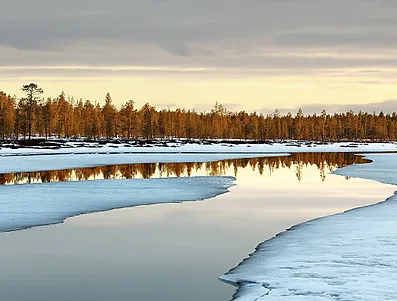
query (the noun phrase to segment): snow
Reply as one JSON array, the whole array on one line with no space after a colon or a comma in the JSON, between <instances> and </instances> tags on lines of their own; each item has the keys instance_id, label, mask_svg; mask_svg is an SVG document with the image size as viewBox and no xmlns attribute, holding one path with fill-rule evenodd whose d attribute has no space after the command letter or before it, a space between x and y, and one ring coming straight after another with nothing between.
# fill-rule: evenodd
<instances>
[{"instance_id":1,"label":"snow","mask_svg":"<svg viewBox=\"0 0 397 301\"><path fill-rule=\"evenodd\" d=\"M166 143L148 144L141 146L136 146L129 144L112 144L110 143L103 145L96 143L83 143L69 142L60 144L56 147L45 147L19 148L15 149L7 147L0 147L0 156L30 155L39 154L109 154L132 153L275 153L280 152L284 153L309 152L364 152L397 151L397 143L357 143L349 142L327 143L298 141L282 142L255 144L238 144L217 142L215 143L208 142L204 144L203 142L189 143Z\"/></svg>"},{"instance_id":2,"label":"snow","mask_svg":"<svg viewBox=\"0 0 397 301\"><path fill-rule=\"evenodd\" d=\"M397 194L378 204L352 210L340 214L317 219L296 226L259 245L253 254L221 278L225 282L233 284L239 288L233 300L244 301L299 300L312 301L335 300L346 301L395 300L397 295L397 230ZM341 175L372 179L386 183L396 183L397 154L372 154L365 157L375 162L365 165L353 165L337 171Z\"/></svg>"},{"instance_id":3,"label":"snow","mask_svg":"<svg viewBox=\"0 0 397 301\"><path fill-rule=\"evenodd\" d=\"M389 184L397 185L397 174L394 173L397 169L397 154L362 154L360 155L374 162L371 164L366 164L352 165L336 170L334 173L339 175L359 178L363 178L377 181L382 183Z\"/></svg>"},{"instance_id":4,"label":"snow","mask_svg":"<svg viewBox=\"0 0 397 301\"><path fill-rule=\"evenodd\" d=\"M192 201L208 199L227 192L230 187L234 185L234 177L192 177L187 178L143 179L119 180L115 181L109 180L36 184L22 185L0 186L0 232L9 231L44 225L59 223L70 217L82 214L135 206L164 203L172 203L186 201Z\"/></svg>"},{"instance_id":5,"label":"snow","mask_svg":"<svg viewBox=\"0 0 397 301\"><path fill-rule=\"evenodd\" d=\"M285 156L289 154L270 154L272 153L262 154L251 153L245 154L229 154L225 153L211 154L169 154L165 153L161 154L89 154L47 155L16 156L6 157L0 157L0 173L24 172L41 171L55 170L90 167L112 165L142 163L174 163L181 162L185 163L192 162L211 162L220 160L265 157Z\"/></svg>"}]
</instances>

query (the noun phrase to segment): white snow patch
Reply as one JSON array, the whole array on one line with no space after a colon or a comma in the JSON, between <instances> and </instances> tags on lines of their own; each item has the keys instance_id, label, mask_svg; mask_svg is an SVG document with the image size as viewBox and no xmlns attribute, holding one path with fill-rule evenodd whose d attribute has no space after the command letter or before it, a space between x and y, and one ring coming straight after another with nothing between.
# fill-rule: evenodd
<instances>
[{"instance_id":1,"label":"white snow patch","mask_svg":"<svg viewBox=\"0 0 397 301\"><path fill-rule=\"evenodd\" d=\"M76 182L51 183L22 185L0 186L0 232L9 231L50 224L59 223L70 217L82 214L142 205L201 200L211 198L228 191L229 187L233 186L235 178L231 177L192 177L187 178L143 179L120 180L114 181L108 180Z\"/></svg>"},{"instance_id":2,"label":"white snow patch","mask_svg":"<svg viewBox=\"0 0 397 301\"><path fill-rule=\"evenodd\" d=\"M234 300L245 301L293 300L318 301L328 300L351 301L395 300L397 295L397 221L397 196L395 195L384 202L374 205L348 211L340 214L314 220L295 226L258 246L253 254L229 272L220 278L239 287ZM396 184L397 154L373 154L365 156L375 162L365 165L352 165L336 172L340 174L376 180Z\"/></svg>"},{"instance_id":3,"label":"white snow patch","mask_svg":"<svg viewBox=\"0 0 397 301\"><path fill-rule=\"evenodd\" d=\"M270 153L281 152L285 153L308 152L364 152L397 151L397 143L358 143L348 142L328 143L297 141L281 143L245 144L220 143L205 144L198 142L194 144L174 143L161 143L162 147L158 144L148 144L144 146L136 146L125 144L111 144L101 145L93 143L83 143L68 142L55 148L38 147L30 148L21 148L13 149L6 147L0 148L0 156L28 155L41 154L92 154L137 153Z\"/></svg>"},{"instance_id":4,"label":"white snow patch","mask_svg":"<svg viewBox=\"0 0 397 301\"><path fill-rule=\"evenodd\" d=\"M397 185L397 173L395 173L397 169L397 154L360 154L368 159L374 162L370 164L362 164L352 165L342 168L338 169L333 173L340 175L353 177L358 178L363 178L377 181L382 183L389 184Z\"/></svg>"}]
</instances>

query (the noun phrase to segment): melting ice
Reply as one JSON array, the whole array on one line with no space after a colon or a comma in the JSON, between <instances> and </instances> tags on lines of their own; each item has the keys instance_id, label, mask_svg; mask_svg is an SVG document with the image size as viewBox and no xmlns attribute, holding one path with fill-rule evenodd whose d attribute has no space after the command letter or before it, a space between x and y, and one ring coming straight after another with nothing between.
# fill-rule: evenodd
<instances>
[{"instance_id":1,"label":"melting ice","mask_svg":"<svg viewBox=\"0 0 397 301\"><path fill-rule=\"evenodd\" d=\"M396 300L397 292L397 220L397 196L393 195L383 203L352 210L336 215L310 221L296 226L259 245L254 253L220 279L239 287L234 300L244 301L293 300L317 301L324 300L356 301L373 300ZM338 170L337 174L377 180L384 183L396 184L397 154L375 154L365 156L374 162L366 165L354 165Z\"/></svg>"}]
</instances>

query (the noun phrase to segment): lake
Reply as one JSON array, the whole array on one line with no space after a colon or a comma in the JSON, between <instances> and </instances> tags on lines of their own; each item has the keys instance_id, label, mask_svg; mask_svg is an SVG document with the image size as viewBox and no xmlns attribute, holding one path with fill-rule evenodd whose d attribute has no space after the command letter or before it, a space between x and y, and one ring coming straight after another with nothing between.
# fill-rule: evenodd
<instances>
[{"instance_id":1,"label":"lake","mask_svg":"<svg viewBox=\"0 0 397 301\"><path fill-rule=\"evenodd\" d=\"M65 223L0 234L0 283L1 299L6 301L33 300L104 300L165 301L200 300L215 301L231 299L236 288L218 281L218 277L236 265L251 252L261 242L270 238L289 227L307 220L382 201L394 192L393 187L366 180L350 178L329 174L338 167L367 162L360 157L341 153L306 153L287 157L229 160L207 163L135 164L45 172L5 174L0 175L0 183L8 185L48 182L111 179L119 179L219 175L236 176L236 185L227 193L206 201L145 206L122 209L70 218Z\"/></svg>"}]
</instances>

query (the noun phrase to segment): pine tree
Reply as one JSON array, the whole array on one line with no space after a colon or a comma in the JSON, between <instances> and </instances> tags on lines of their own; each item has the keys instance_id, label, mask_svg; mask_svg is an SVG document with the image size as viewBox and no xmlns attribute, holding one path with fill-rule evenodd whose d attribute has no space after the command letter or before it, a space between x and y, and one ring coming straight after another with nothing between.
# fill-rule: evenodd
<instances>
[{"instance_id":1,"label":"pine tree","mask_svg":"<svg viewBox=\"0 0 397 301\"><path fill-rule=\"evenodd\" d=\"M103 114L104 124L105 127L104 132L107 138L110 138L115 136L115 124L116 110L112 103L111 95L108 92L105 99L105 104L102 110Z\"/></svg>"},{"instance_id":2,"label":"pine tree","mask_svg":"<svg viewBox=\"0 0 397 301\"><path fill-rule=\"evenodd\" d=\"M34 118L34 112L36 108L36 107L41 100L40 96L43 94L43 89L39 88L37 84L31 83L32 84L24 85L21 90L26 94L26 98L23 98L23 102L22 106L26 112L27 118L28 134L29 140L31 139L32 131L32 126Z\"/></svg>"}]
</instances>

